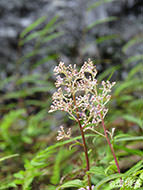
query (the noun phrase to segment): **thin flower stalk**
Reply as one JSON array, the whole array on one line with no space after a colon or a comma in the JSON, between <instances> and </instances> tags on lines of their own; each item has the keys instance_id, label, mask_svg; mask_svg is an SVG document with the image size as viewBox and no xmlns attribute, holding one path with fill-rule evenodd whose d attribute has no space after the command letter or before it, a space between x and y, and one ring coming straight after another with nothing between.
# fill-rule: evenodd
<instances>
[{"instance_id":1,"label":"thin flower stalk","mask_svg":"<svg viewBox=\"0 0 143 190\"><path fill-rule=\"evenodd\" d=\"M78 124L80 129L83 143L84 150L86 162L86 171L89 171L90 170L90 166L88 154L88 151L85 138L84 132L82 126L80 122L80 118L78 108L76 107L76 112ZM89 190L92 190L91 183L90 175L88 174L87 173L88 180ZM75 97L73 94L73 98L75 106L76 106L76 101Z\"/></svg>"},{"instance_id":2,"label":"thin flower stalk","mask_svg":"<svg viewBox=\"0 0 143 190\"><path fill-rule=\"evenodd\" d=\"M120 174L120 172L121 174L120 169L117 158L116 157L114 149L108 137L107 131L105 125L104 120L101 113L100 112L100 116L102 121L102 126L104 131L105 137L110 148L113 156L114 158L118 173Z\"/></svg>"}]
</instances>

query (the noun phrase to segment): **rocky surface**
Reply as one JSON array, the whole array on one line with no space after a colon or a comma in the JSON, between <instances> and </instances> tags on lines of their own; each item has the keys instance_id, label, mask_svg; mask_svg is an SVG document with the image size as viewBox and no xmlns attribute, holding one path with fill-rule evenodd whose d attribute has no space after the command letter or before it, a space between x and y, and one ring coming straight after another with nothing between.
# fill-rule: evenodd
<instances>
[{"instance_id":1,"label":"rocky surface","mask_svg":"<svg viewBox=\"0 0 143 190\"><path fill-rule=\"evenodd\" d=\"M21 31L35 20L43 15L47 15L48 21L55 15L59 15L59 20L63 21L62 25L57 29L65 32L64 36L58 38L55 42L50 44L51 51L59 53L61 59L67 62L76 62L85 58L86 57L112 59L113 64L122 62L125 56L129 56L141 53L143 52L143 44L138 44L135 48L131 48L124 54L120 51L124 44L134 36L142 34L143 28L143 0L115 0L110 3L103 4L98 7L88 11L88 8L98 0L52 0L37 0L33 1L25 0L1 0L0 3L0 55L1 59L0 60L1 76L11 75L15 70L15 63L18 59L18 39ZM98 25L90 30L85 32L85 28L86 28L95 21L107 18L110 16L116 16L117 20L107 23ZM97 44L96 41L98 37L112 34L119 35L115 39L107 41L103 43ZM31 46L29 44L28 50L28 52ZM23 53L27 51L23 48ZM28 67L24 68L28 70ZM22 67L23 71L24 67Z\"/></svg>"}]
</instances>

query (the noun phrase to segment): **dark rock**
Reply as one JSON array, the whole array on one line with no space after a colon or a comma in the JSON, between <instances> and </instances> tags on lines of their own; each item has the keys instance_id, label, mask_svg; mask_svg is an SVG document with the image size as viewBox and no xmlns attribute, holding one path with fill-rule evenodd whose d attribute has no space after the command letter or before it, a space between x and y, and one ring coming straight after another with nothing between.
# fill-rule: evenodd
<instances>
[{"instance_id":1,"label":"dark rock","mask_svg":"<svg viewBox=\"0 0 143 190\"><path fill-rule=\"evenodd\" d=\"M21 31L35 20L43 15L47 15L49 21L54 15L59 15L59 20L64 22L57 30L65 32L64 36L59 38L49 45L50 52L58 53L62 56L58 59L68 59L68 62L76 62L81 61L88 57L96 58L107 57L118 61L122 62L123 57L121 49L124 44L134 36L142 33L143 25L142 19L143 13L143 0L138 0L114 1L110 3L103 4L87 12L88 7L98 0L92 0L88 1L84 0L75 0L77 1L69 0L37 0L33 1L25 0L0 0L0 50L1 60L0 69L6 72L15 72L15 63L18 58L18 39ZM107 23L97 25L86 33L85 28L96 21L107 18L109 16L116 16L117 20ZM95 43L99 37L112 34L116 34L119 36L112 40L99 44ZM143 52L143 46L140 45L135 48L129 48L126 53L126 57ZM31 64L28 59L21 67L21 72L27 72ZM22 48L22 53L25 54L32 50L32 44ZM45 56L46 53L43 51L40 56ZM39 71L44 72L40 69Z\"/></svg>"}]
</instances>

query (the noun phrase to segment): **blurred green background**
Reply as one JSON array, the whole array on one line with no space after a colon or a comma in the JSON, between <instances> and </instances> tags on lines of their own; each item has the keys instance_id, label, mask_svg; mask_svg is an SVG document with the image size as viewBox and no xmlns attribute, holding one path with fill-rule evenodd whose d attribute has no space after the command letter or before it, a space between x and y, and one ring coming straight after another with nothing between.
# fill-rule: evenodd
<instances>
[{"instance_id":1,"label":"blurred green background","mask_svg":"<svg viewBox=\"0 0 143 190\"><path fill-rule=\"evenodd\" d=\"M0 177L0 189L47 190L53 190L66 179L73 179L76 175L78 179L82 179L85 162L79 147L75 147L68 150L66 143L60 143L55 145L57 132L59 126L64 123L65 127L73 127L73 136L80 135L75 127L75 123L69 119L65 113L59 112L48 114L49 107L52 102L51 97L55 89L54 82L53 69L60 61L64 61L66 65L71 64L76 64L78 68L90 57L98 69L98 81L109 79L117 82L112 94L112 100L109 106L109 112L106 118L106 124L110 132L115 127L115 148L120 160L121 171L125 172L142 159L143 153L143 85L143 0L137 0L37 0L33 1L23 0L0 0L0 7L0 95L0 166L1 170ZM102 171L106 168L107 170L106 175L114 173L115 169L112 165L108 169L109 164L113 159L107 146L105 146L106 141L96 135L88 138L88 144L92 151L91 160L92 166L99 166L97 173L101 172L99 176L93 177L92 183L96 184L105 177ZM99 126L97 130L102 132ZM106 185L104 189L109 189Z\"/></svg>"}]
</instances>

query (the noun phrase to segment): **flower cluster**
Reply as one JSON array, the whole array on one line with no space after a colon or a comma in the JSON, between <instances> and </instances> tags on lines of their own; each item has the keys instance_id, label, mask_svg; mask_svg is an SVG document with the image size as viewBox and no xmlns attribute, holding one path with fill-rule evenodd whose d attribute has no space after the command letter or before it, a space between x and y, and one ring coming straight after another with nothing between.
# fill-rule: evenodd
<instances>
[{"instance_id":1,"label":"flower cluster","mask_svg":"<svg viewBox=\"0 0 143 190\"><path fill-rule=\"evenodd\" d=\"M85 62L79 71L76 69L76 65L72 66L72 65L67 66L62 62L60 62L58 66L55 67L54 72L57 75L56 86L58 89L53 95L52 100L53 98L53 103L49 112L52 112L57 110L61 110L67 112L72 118L76 120L80 120L81 123L84 130L91 128L98 125L101 120L101 116L104 118L108 111L106 107L106 105L109 101L111 97L109 94L111 92L111 88L115 85L115 82L110 83L109 81L103 81L99 85L96 78L97 72L96 68L91 60L90 59L86 62Z\"/></svg>"}]
</instances>

